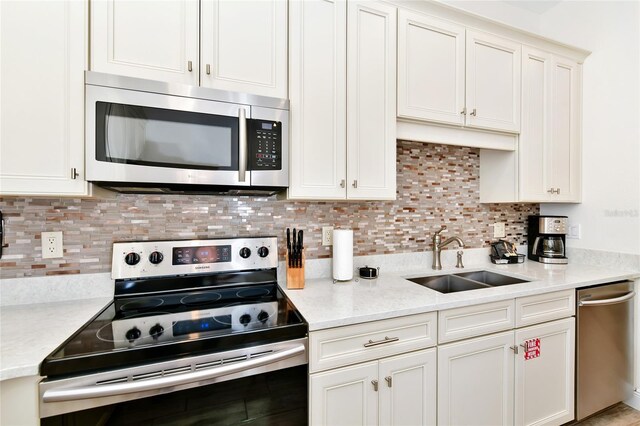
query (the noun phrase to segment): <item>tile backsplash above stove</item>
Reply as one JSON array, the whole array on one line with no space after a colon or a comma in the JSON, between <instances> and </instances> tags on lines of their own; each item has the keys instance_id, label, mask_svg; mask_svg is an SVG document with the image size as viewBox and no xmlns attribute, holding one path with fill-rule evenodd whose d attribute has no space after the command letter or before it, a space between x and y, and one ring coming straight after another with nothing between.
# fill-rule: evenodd
<instances>
[{"instance_id":1,"label":"tile backsplash above stove","mask_svg":"<svg viewBox=\"0 0 640 426\"><path fill-rule=\"evenodd\" d=\"M111 267L111 246L114 241L210 238L236 236L275 235L279 237L280 255L284 259L285 244L284 231L288 226L304 229L307 259L331 257L331 246L321 246L321 226L354 229L354 255L386 254L430 250L430 237L440 224L448 224L447 235L460 235L468 248L489 247L495 222L506 222L506 238L520 244L526 243L526 221L528 214L539 214L539 204L479 204L479 149L472 148L398 141L397 148L397 200L368 202L310 202L278 200L274 197L240 197L161 195L131 195L119 194L110 199L22 198L12 197L0 198L0 207L7 223L3 256L0 260L0 275L4 278L100 272L109 272ZM42 259L40 236L42 231L62 231L64 236L64 257L59 259Z\"/></svg>"}]
</instances>

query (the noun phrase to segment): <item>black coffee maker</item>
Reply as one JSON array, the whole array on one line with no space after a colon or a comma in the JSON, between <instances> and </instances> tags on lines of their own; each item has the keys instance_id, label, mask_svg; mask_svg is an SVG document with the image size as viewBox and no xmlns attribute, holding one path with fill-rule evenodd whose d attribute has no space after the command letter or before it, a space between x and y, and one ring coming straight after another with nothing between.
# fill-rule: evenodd
<instances>
[{"instance_id":1,"label":"black coffee maker","mask_svg":"<svg viewBox=\"0 0 640 426\"><path fill-rule=\"evenodd\" d=\"M528 259L543 263L556 264L564 264L568 263L565 250L566 244L567 223L568 219L566 216L550 216L532 215L528 217Z\"/></svg>"}]
</instances>

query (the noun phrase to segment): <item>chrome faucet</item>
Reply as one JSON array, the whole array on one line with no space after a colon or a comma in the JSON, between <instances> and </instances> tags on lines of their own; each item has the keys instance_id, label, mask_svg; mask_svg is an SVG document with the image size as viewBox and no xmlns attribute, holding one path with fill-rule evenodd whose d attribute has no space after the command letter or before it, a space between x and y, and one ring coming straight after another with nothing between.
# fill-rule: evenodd
<instances>
[{"instance_id":1,"label":"chrome faucet","mask_svg":"<svg viewBox=\"0 0 640 426\"><path fill-rule=\"evenodd\" d=\"M432 269L437 270L442 270L441 259L441 252L442 248L446 246L452 242L457 242L460 248L464 248L464 244L462 240L458 237L454 236L447 239L441 242L441 238L440 233L446 229L446 225L444 225L437 231L436 231L433 237L433 258ZM461 265L461 257L459 254L458 260Z\"/></svg>"}]
</instances>

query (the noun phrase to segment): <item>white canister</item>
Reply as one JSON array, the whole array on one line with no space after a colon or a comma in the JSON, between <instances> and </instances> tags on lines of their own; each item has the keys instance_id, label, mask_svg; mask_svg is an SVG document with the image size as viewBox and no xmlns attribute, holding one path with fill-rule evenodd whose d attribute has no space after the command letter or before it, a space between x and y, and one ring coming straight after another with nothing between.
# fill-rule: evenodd
<instances>
[{"instance_id":1,"label":"white canister","mask_svg":"<svg viewBox=\"0 0 640 426\"><path fill-rule=\"evenodd\" d=\"M347 281L353 279L353 230L347 230L341 229L333 231L333 279L340 281Z\"/></svg>"}]
</instances>

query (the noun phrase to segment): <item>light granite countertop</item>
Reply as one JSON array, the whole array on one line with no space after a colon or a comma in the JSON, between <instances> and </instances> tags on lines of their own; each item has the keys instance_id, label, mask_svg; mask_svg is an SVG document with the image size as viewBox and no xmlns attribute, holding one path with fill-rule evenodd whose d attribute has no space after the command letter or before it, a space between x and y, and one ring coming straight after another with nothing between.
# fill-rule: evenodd
<instances>
[{"instance_id":1,"label":"light granite countertop","mask_svg":"<svg viewBox=\"0 0 640 426\"><path fill-rule=\"evenodd\" d=\"M109 303L113 299L105 297L71 301L4 306L0 307L0 381L19 377L39 375L39 366L43 359Z\"/></svg>"},{"instance_id":2,"label":"light granite countertop","mask_svg":"<svg viewBox=\"0 0 640 426\"><path fill-rule=\"evenodd\" d=\"M479 250L476 255L468 255L474 264L462 270L454 268L436 272L429 268L430 258L422 253L394 257L382 256L358 259L361 264L366 260L371 264L383 266L379 279L343 282L334 284L330 278L307 279L304 290L283 289L308 322L310 331L376 320L494 301L639 277L640 273L637 268L623 269L575 264L563 265L545 265L529 261L515 265L494 265L476 261L487 256ZM20 377L38 375L41 361L111 301L106 295L110 287L109 278L96 275L95 279L104 287L98 294L106 297L94 297L95 291L87 292L91 298L68 301L57 300L49 303L5 305L0 307L0 381ZM491 270L504 274L531 280L527 283L448 294L443 294L405 280L412 277L474 271L482 269ZM13 283L28 288L34 283L41 288L44 284L36 280ZM326 262L318 262L314 267L320 273L328 273ZM47 288L54 284L46 282ZM447 264L455 263L449 259Z\"/></svg>"},{"instance_id":3,"label":"light granite countertop","mask_svg":"<svg viewBox=\"0 0 640 426\"><path fill-rule=\"evenodd\" d=\"M640 271L634 270L624 270L576 264L562 265L547 265L530 261L524 263L511 265L478 264L462 269L445 269L437 272L427 267L410 267L401 272L386 273L382 270L379 279L369 280L362 279L335 283L329 278L308 279L303 290L295 290L283 289L287 295L309 324L310 331L318 330L364 322L501 300L593 285L639 277ZM531 281L524 283L455 293L443 294L409 281L405 278L452 273L469 272L478 270L488 270Z\"/></svg>"}]
</instances>

